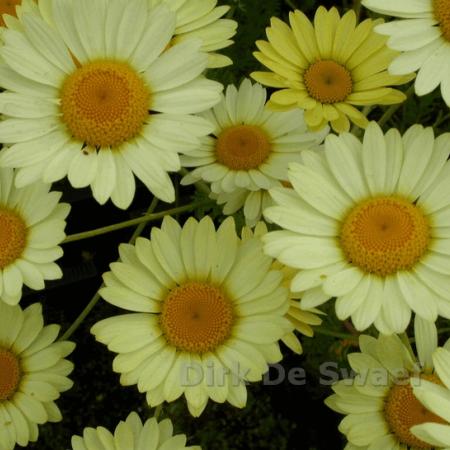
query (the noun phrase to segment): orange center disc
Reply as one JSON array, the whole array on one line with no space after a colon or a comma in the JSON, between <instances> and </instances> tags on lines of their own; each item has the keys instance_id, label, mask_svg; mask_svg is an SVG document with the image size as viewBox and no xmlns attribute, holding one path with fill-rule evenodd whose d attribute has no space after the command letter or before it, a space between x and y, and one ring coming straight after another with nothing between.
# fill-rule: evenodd
<instances>
[{"instance_id":1,"label":"orange center disc","mask_svg":"<svg viewBox=\"0 0 450 450\"><path fill-rule=\"evenodd\" d=\"M436 19L439 23L442 33L443 37L448 41L450 41L450 0L433 0L434 14Z\"/></svg>"},{"instance_id":2,"label":"orange center disc","mask_svg":"<svg viewBox=\"0 0 450 450\"><path fill-rule=\"evenodd\" d=\"M0 349L0 402L8 399L15 393L20 381L20 367L19 362L16 356L11 352L7 350Z\"/></svg>"},{"instance_id":3,"label":"orange center disc","mask_svg":"<svg viewBox=\"0 0 450 450\"><path fill-rule=\"evenodd\" d=\"M189 282L172 290L164 301L161 316L161 327L168 342L179 350L200 354L213 350L225 341L230 335L233 323L233 309L231 303L217 287L205 283Z\"/></svg>"},{"instance_id":4,"label":"orange center disc","mask_svg":"<svg viewBox=\"0 0 450 450\"><path fill-rule=\"evenodd\" d=\"M61 102L62 119L74 137L92 147L114 147L136 136L140 131L149 114L150 100L150 92L143 79L128 64L115 61L103 60L89 63L77 68L65 81L60 92Z\"/></svg>"},{"instance_id":5,"label":"orange center disc","mask_svg":"<svg viewBox=\"0 0 450 450\"><path fill-rule=\"evenodd\" d=\"M3 269L21 256L26 245L27 230L26 225L22 218L16 213L9 209L4 209L0 208L0 268Z\"/></svg>"},{"instance_id":6,"label":"orange center disc","mask_svg":"<svg viewBox=\"0 0 450 450\"><path fill-rule=\"evenodd\" d=\"M418 207L408 201L398 197L381 197L369 199L357 205L345 219L341 231L340 240L341 246L349 262L367 272L382 276L387 276L401 270L407 270L413 267L427 251L430 239L429 226L426 219Z\"/></svg>"},{"instance_id":7,"label":"orange center disc","mask_svg":"<svg viewBox=\"0 0 450 450\"><path fill-rule=\"evenodd\" d=\"M322 60L314 63L306 70L303 76L306 88L310 96L322 104L330 104L344 101L352 91L353 82L350 72L343 66L331 60Z\"/></svg>"},{"instance_id":8,"label":"orange center disc","mask_svg":"<svg viewBox=\"0 0 450 450\"><path fill-rule=\"evenodd\" d=\"M0 0L0 25L5 27L5 23L3 19L3 14L7 14L16 17L16 6L21 4L21 0Z\"/></svg>"},{"instance_id":9,"label":"orange center disc","mask_svg":"<svg viewBox=\"0 0 450 450\"><path fill-rule=\"evenodd\" d=\"M422 441L413 435L409 429L413 426L428 422L445 423L445 421L425 408L414 396L412 386L408 383L402 382L402 384L398 384L391 388L386 400L385 407L385 418L391 430L402 444L410 446L417 449L431 449L435 447ZM437 384L442 384L437 376L433 375L422 375L421 378Z\"/></svg>"}]
</instances>

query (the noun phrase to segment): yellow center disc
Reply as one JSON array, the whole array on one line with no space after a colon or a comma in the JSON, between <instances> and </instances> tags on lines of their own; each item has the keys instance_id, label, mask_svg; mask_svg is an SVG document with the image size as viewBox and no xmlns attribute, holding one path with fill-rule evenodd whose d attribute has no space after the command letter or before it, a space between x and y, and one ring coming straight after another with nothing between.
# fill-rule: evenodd
<instances>
[{"instance_id":1,"label":"yellow center disc","mask_svg":"<svg viewBox=\"0 0 450 450\"><path fill-rule=\"evenodd\" d=\"M0 26L5 26L5 24L3 18L3 14L7 14L16 17L16 6L21 4L21 0L0 0Z\"/></svg>"},{"instance_id":2,"label":"yellow center disc","mask_svg":"<svg viewBox=\"0 0 450 450\"><path fill-rule=\"evenodd\" d=\"M430 239L429 226L425 217L418 207L408 201L398 197L380 197L370 199L357 205L345 219L341 230L340 239L341 246L349 262L367 272L382 276L387 276L401 270L407 270L413 267L421 258L427 250Z\"/></svg>"},{"instance_id":3,"label":"yellow center disc","mask_svg":"<svg viewBox=\"0 0 450 450\"><path fill-rule=\"evenodd\" d=\"M78 68L65 81L61 90L61 103L62 119L68 128L73 137L93 147L114 147L136 136L140 131L149 114L150 102L150 92L143 79L127 64L114 61L102 60L86 64Z\"/></svg>"},{"instance_id":4,"label":"yellow center disc","mask_svg":"<svg viewBox=\"0 0 450 450\"><path fill-rule=\"evenodd\" d=\"M14 354L9 351L0 348L0 402L8 399L15 393L20 381L20 367L18 358Z\"/></svg>"},{"instance_id":5,"label":"yellow center disc","mask_svg":"<svg viewBox=\"0 0 450 450\"><path fill-rule=\"evenodd\" d=\"M27 231L26 225L22 218L15 212L9 209L4 208L0 208L0 268L3 269L21 256L26 245Z\"/></svg>"},{"instance_id":6,"label":"yellow center disc","mask_svg":"<svg viewBox=\"0 0 450 450\"><path fill-rule=\"evenodd\" d=\"M436 19L439 23L442 33L443 37L448 41L450 41L450 0L433 0L434 14Z\"/></svg>"},{"instance_id":7,"label":"yellow center disc","mask_svg":"<svg viewBox=\"0 0 450 450\"><path fill-rule=\"evenodd\" d=\"M172 290L164 301L161 316L161 327L168 342L179 350L200 354L213 350L224 342L230 335L234 320L232 304L220 289L209 284L196 282L189 282Z\"/></svg>"},{"instance_id":8,"label":"yellow center disc","mask_svg":"<svg viewBox=\"0 0 450 450\"><path fill-rule=\"evenodd\" d=\"M306 70L303 76L306 88L310 96L322 104L330 104L344 101L352 91L353 82L350 72L343 66L331 60L322 60L314 63Z\"/></svg>"},{"instance_id":9,"label":"yellow center disc","mask_svg":"<svg viewBox=\"0 0 450 450\"><path fill-rule=\"evenodd\" d=\"M261 128L251 125L237 125L225 129L218 137L216 145L216 151L217 161L222 164L233 170L248 170L257 168L266 160L271 151L271 146L269 138Z\"/></svg>"},{"instance_id":10,"label":"yellow center disc","mask_svg":"<svg viewBox=\"0 0 450 450\"><path fill-rule=\"evenodd\" d=\"M408 380L403 380L401 384L397 384L392 387L386 399L385 408L385 418L392 432L402 444L418 449L432 449L434 446L427 444L416 437L409 431L412 426L428 422L445 423L445 421L425 408L416 398L413 393L413 389ZM437 376L433 375L422 375L421 378L437 384L442 384Z\"/></svg>"}]
</instances>

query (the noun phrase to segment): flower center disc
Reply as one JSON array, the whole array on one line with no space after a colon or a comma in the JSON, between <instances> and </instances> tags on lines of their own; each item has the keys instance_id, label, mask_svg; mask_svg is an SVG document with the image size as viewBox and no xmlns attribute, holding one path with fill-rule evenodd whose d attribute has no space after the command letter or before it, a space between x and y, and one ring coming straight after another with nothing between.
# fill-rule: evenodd
<instances>
[{"instance_id":1,"label":"flower center disc","mask_svg":"<svg viewBox=\"0 0 450 450\"><path fill-rule=\"evenodd\" d=\"M434 13L436 20L438 20L443 36L447 41L450 41L450 0L433 0Z\"/></svg>"},{"instance_id":2,"label":"flower center disc","mask_svg":"<svg viewBox=\"0 0 450 450\"><path fill-rule=\"evenodd\" d=\"M3 19L3 14L7 14L16 17L16 6L21 4L21 0L0 0L0 26L5 26L5 23Z\"/></svg>"},{"instance_id":3,"label":"flower center disc","mask_svg":"<svg viewBox=\"0 0 450 450\"><path fill-rule=\"evenodd\" d=\"M11 210L0 208L0 268L3 269L21 256L26 244L27 231L25 222L23 220L18 214Z\"/></svg>"},{"instance_id":4,"label":"flower center disc","mask_svg":"<svg viewBox=\"0 0 450 450\"><path fill-rule=\"evenodd\" d=\"M219 135L216 146L216 153L218 162L233 170L248 170L257 168L266 160L271 151L271 146L269 138L260 127L249 125L237 125L226 129Z\"/></svg>"},{"instance_id":5,"label":"flower center disc","mask_svg":"<svg viewBox=\"0 0 450 450\"><path fill-rule=\"evenodd\" d=\"M7 350L0 349L0 402L8 399L15 393L20 381L20 367L19 362L17 358L14 354Z\"/></svg>"},{"instance_id":6,"label":"flower center disc","mask_svg":"<svg viewBox=\"0 0 450 450\"><path fill-rule=\"evenodd\" d=\"M179 350L196 353L204 353L213 350L229 337L234 320L232 304L219 289L206 283L189 282L172 290L164 301L161 316L161 327L168 342Z\"/></svg>"},{"instance_id":7,"label":"flower center disc","mask_svg":"<svg viewBox=\"0 0 450 450\"><path fill-rule=\"evenodd\" d=\"M77 139L93 147L114 147L136 136L141 129L149 113L150 97L150 92L142 78L127 64L113 61L102 60L83 65L77 69L65 81L61 90L61 103L62 119L73 136Z\"/></svg>"},{"instance_id":8,"label":"flower center disc","mask_svg":"<svg viewBox=\"0 0 450 450\"><path fill-rule=\"evenodd\" d=\"M409 384L398 384L391 388L386 400L385 407L385 418L391 430L402 444L410 446L417 449L431 449L435 447L424 442L413 435L409 430L413 426L428 422L432 422L444 424L446 422L438 416L426 409L414 396L412 386ZM442 384L436 375L421 375L421 378L436 384Z\"/></svg>"},{"instance_id":9,"label":"flower center disc","mask_svg":"<svg viewBox=\"0 0 450 450\"><path fill-rule=\"evenodd\" d=\"M304 82L307 90L310 96L319 102L325 104L330 104L344 101L352 91L353 84L350 72L343 66L331 60L322 60L314 63L304 72Z\"/></svg>"},{"instance_id":10,"label":"flower center disc","mask_svg":"<svg viewBox=\"0 0 450 450\"><path fill-rule=\"evenodd\" d=\"M373 198L359 204L349 214L344 221L340 237L341 246L349 262L361 268L366 272L382 276L387 276L401 270L408 270L416 264L427 250L430 238L428 222L418 207L403 199L396 197L382 197L380 198Z\"/></svg>"}]
</instances>

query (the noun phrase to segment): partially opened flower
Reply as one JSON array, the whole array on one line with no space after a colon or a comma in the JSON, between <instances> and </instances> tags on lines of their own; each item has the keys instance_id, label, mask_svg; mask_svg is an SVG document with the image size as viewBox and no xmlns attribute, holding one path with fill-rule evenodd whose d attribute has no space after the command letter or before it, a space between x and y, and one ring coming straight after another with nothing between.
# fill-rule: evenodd
<instances>
[{"instance_id":1,"label":"partially opened flower","mask_svg":"<svg viewBox=\"0 0 450 450\"><path fill-rule=\"evenodd\" d=\"M52 1L51 17L54 27L36 14L22 14L23 31L7 29L3 32L4 45L0 49L4 64L0 64L0 86L8 90L0 95L0 110L4 119L0 124L0 142L10 145L0 153L0 166L19 168L17 185L25 185L37 179L53 182L66 176L74 187L91 186L95 199L103 205L110 197L115 205L127 208L135 195L135 174L156 197L168 202L174 201L174 189L168 172L180 169L178 153L198 146L198 138L211 132L211 126L201 118L190 115L209 108L219 101L222 84L201 77L207 63L207 55L200 52L201 40L189 39L166 50L175 30L175 14L163 5L150 9L147 0L91 0Z\"/></svg>"},{"instance_id":2,"label":"partially opened flower","mask_svg":"<svg viewBox=\"0 0 450 450\"><path fill-rule=\"evenodd\" d=\"M305 295L308 302L308 297L316 297L316 291L310 290L305 293L297 292L289 292L289 308L285 315L295 329L287 333L282 337L281 341L294 352L298 354L303 354L303 346L298 336L295 331L305 336L310 337L314 337L314 330L313 326L317 326L322 323L322 319L318 316L324 313L316 308L307 309L303 309L300 304L300 299ZM258 222L253 230L247 226L242 229L242 239L244 240L256 237L261 239L267 232L267 225L263 222ZM283 285L289 290L292 279L295 274L295 270L288 267L274 260L272 264L272 269L279 271L283 274Z\"/></svg>"},{"instance_id":3,"label":"partially opened flower","mask_svg":"<svg viewBox=\"0 0 450 450\"><path fill-rule=\"evenodd\" d=\"M408 344L403 343L397 335L381 335L377 338L361 334L359 341L361 352L348 355L349 364L356 374L355 378L342 380L333 385L334 394L327 398L325 402L330 408L346 416L339 425L339 430L345 435L349 442L344 450L385 450L389 449L414 450L434 449L434 447L412 434L411 427L425 422L442 423L442 419L432 412L424 408L413 394L413 388L427 380L437 386L440 382L439 377L434 373L431 356L437 345L437 332L433 324L416 317L415 328L416 347L418 358L414 357Z\"/></svg>"},{"instance_id":4,"label":"partially opened flower","mask_svg":"<svg viewBox=\"0 0 450 450\"><path fill-rule=\"evenodd\" d=\"M229 11L230 6L226 5L217 6L217 0L178 0L176 3L171 0L149 0L150 5L155 5L163 3L176 12L176 26L171 44L179 43L188 38L194 37L202 39L202 51L208 52L208 68L214 68L223 67L232 64L232 60L226 56L215 52L229 46L234 42L230 39L236 34L237 22L233 20L221 18Z\"/></svg>"},{"instance_id":5,"label":"partially opened flower","mask_svg":"<svg viewBox=\"0 0 450 450\"><path fill-rule=\"evenodd\" d=\"M154 417L148 419L143 423L136 412L131 412L128 416L125 421L120 421L113 433L103 427L92 428L88 427L84 429L83 437L77 436L72 436L72 450L182 450L186 449L195 450L200 450L201 446L186 446L186 436L182 434L173 435L173 425L169 418L159 421Z\"/></svg>"},{"instance_id":6,"label":"partially opened flower","mask_svg":"<svg viewBox=\"0 0 450 450\"><path fill-rule=\"evenodd\" d=\"M439 423L432 421L423 421L424 423L413 426L411 430L412 434L422 441L427 442L430 446L434 446L438 448L450 449L450 341L448 341L446 346L437 348L432 355L436 376L441 380L439 384L424 380L414 386L413 390L414 394L427 409L442 419Z\"/></svg>"},{"instance_id":7,"label":"partially opened flower","mask_svg":"<svg viewBox=\"0 0 450 450\"><path fill-rule=\"evenodd\" d=\"M272 259L262 253L261 239L250 239L243 242L237 237L233 219L227 218L216 231L211 218L205 217L199 222L190 217L182 228L174 219L166 215L160 228L152 228L151 239L138 238L135 246L122 244L119 249L122 262L111 263L111 271L104 275L105 287L99 292L106 301L132 312L102 320L93 326L92 331L97 340L107 345L110 350L120 354L113 361L113 370L121 374L121 384L126 385L137 384L139 392L146 392L148 403L152 406L173 401L184 394L191 414L198 417L205 408L209 398L220 403L227 401L238 408L246 405L246 381L259 381L268 369L268 363L274 363L282 358L277 341L293 328L284 316L289 306L287 291L282 285L283 276L280 272L271 270Z\"/></svg>"},{"instance_id":8,"label":"partially opened flower","mask_svg":"<svg viewBox=\"0 0 450 450\"><path fill-rule=\"evenodd\" d=\"M448 106L450 106L450 79L449 75L450 47L450 6L448 0L393 1L387 0L363 0L362 3L365 7L382 14L406 20L396 20L377 26L375 32L389 36L387 43L389 47L402 53L393 60L389 67L389 72L393 74L407 74L414 71L418 71L415 83L415 92L419 95L428 94L440 85L442 97Z\"/></svg>"},{"instance_id":9,"label":"partially opened flower","mask_svg":"<svg viewBox=\"0 0 450 450\"><path fill-rule=\"evenodd\" d=\"M302 153L303 162L291 164L288 176L294 189L275 188L270 191L276 204L265 211L265 216L286 230L270 232L263 237L266 252L299 272L290 284L293 292L320 288L324 295L300 303L305 308L315 307L332 297L336 297L336 312L339 319L344 320L350 316L356 328L361 331L373 324L383 333L403 332L409 324L412 310L424 319L435 321L439 314L450 319L450 254L448 245L450 234L450 161L447 161L450 151L450 133L434 138L433 129L414 125L403 136L395 129L389 130L385 136L376 122L371 122L364 135L363 143L349 133L327 136L324 155L308 151Z\"/></svg>"},{"instance_id":10,"label":"partially opened flower","mask_svg":"<svg viewBox=\"0 0 450 450\"><path fill-rule=\"evenodd\" d=\"M60 328L58 325L43 325L42 309L40 304L34 304L23 310L17 305L11 306L0 301L0 449L5 450L14 450L16 444L24 447L38 439L38 426L48 422L58 422L62 420L61 412L55 403L61 393L71 388L73 383L68 377L73 368L73 364L64 358L72 352L75 346L72 342L65 341L55 342Z\"/></svg>"},{"instance_id":11,"label":"partially opened flower","mask_svg":"<svg viewBox=\"0 0 450 450\"><path fill-rule=\"evenodd\" d=\"M303 119L303 113L299 110L287 112L274 112L266 109L266 91L260 84L253 84L246 78L237 90L234 85L229 85L220 103L213 108L200 115L215 125L211 136L203 138L199 148L188 152L181 157L182 166L195 168L183 178L182 184L189 184L201 179L211 183L211 190L218 197L220 203L229 202L233 205L246 205L244 213L250 225L254 225L261 215L267 196L266 191L287 178L287 167L290 162L299 161L301 151L315 146L320 143L328 132L328 127L317 133L309 132ZM220 198L222 194L226 195L224 201ZM240 208L231 208L234 212Z\"/></svg>"},{"instance_id":12,"label":"partially opened flower","mask_svg":"<svg viewBox=\"0 0 450 450\"><path fill-rule=\"evenodd\" d=\"M44 280L54 280L62 277L62 271L55 262L64 252L59 245L65 237L65 220L70 210L70 205L66 203L59 203L61 192L50 192L50 185L38 182L24 188L14 188L14 181L15 175L12 169L0 169L0 300L10 304L17 304L21 298L23 284L33 289L39 290L44 288Z\"/></svg>"},{"instance_id":13,"label":"partially opened flower","mask_svg":"<svg viewBox=\"0 0 450 450\"><path fill-rule=\"evenodd\" d=\"M410 81L411 76L396 76L388 74L386 69L397 53L385 46L387 38L377 34L372 30L378 22L368 19L357 25L354 10L349 11L341 17L335 7L328 11L322 6L317 9L313 25L303 13L297 10L289 14L290 27L279 19L272 18L271 25L267 30L268 41L256 41L259 51L253 54L271 72L254 72L250 75L257 81L265 85L280 89L273 93L270 99L270 106L275 109L286 110L296 108L305 108L305 120L310 128L316 130L323 128L328 122L336 132L349 131L350 121L363 128L367 127L368 119L354 106L395 104L404 101L406 97L402 92L390 87Z\"/></svg>"}]
</instances>

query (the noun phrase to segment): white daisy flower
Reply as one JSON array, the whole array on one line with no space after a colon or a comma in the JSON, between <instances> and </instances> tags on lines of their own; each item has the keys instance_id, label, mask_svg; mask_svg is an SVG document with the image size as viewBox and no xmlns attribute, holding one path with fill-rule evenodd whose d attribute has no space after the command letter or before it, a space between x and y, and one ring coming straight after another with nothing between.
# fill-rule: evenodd
<instances>
[{"instance_id":1,"label":"white daisy flower","mask_svg":"<svg viewBox=\"0 0 450 450\"><path fill-rule=\"evenodd\" d=\"M56 342L60 327L54 324L44 327L41 304L34 304L23 310L17 305L13 306L0 302L0 449L5 450L14 450L16 444L24 447L38 439L38 426L47 422L58 422L62 420L61 413L55 403L61 393L71 388L73 383L67 376L72 372L73 364L64 358L73 351L75 344L67 341Z\"/></svg>"},{"instance_id":2,"label":"white daisy flower","mask_svg":"<svg viewBox=\"0 0 450 450\"><path fill-rule=\"evenodd\" d=\"M38 14L50 23L51 0L39 0L38 4L35 0L9 0L0 2L0 26L18 30L23 30L20 20L23 14L30 13ZM2 33L3 29L0 29L0 33Z\"/></svg>"},{"instance_id":3,"label":"white daisy flower","mask_svg":"<svg viewBox=\"0 0 450 450\"><path fill-rule=\"evenodd\" d=\"M339 430L345 435L349 442L344 450L422 450L434 448L411 433L411 427L426 422L440 423L441 419L430 411L425 409L413 394L415 384L424 382L439 383L439 379L433 371L432 354L437 346L437 332L433 323L422 320L416 316L415 329L417 359L397 335L381 335L377 338L365 335L360 336L360 353L353 353L348 355L349 364L356 374L355 379L345 379L338 382L333 386L334 394L327 398L325 402L330 408L346 416L339 425Z\"/></svg>"},{"instance_id":4,"label":"white daisy flower","mask_svg":"<svg viewBox=\"0 0 450 450\"><path fill-rule=\"evenodd\" d=\"M309 132L303 119L303 112L299 109L287 112L273 112L266 109L266 90L259 84L252 84L249 79L245 79L237 90L234 85L229 85L221 102L212 109L200 115L214 124L213 136L203 138L200 147L181 156L182 166L196 168L182 179L181 184L189 184L201 179L211 183L212 192L217 195L226 194L240 198L246 193L244 203L248 204L245 212L250 222L257 222L253 219L261 216L264 195L263 191L280 184L280 180L286 180L288 163L300 160L301 151L315 146L322 141L329 131L328 126L320 132ZM235 200L236 204L242 204L242 200Z\"/></svg>"},{"instance_id":5,"label":"white daisy flower","mask_svg":"<svg viewBox=\"0 0 450 450\"><path fill-rule=\"evenodd\" d=\"M179 170L180 166L178 153L198 147L198 137L210 133L211 127L205 120L189 115L207 109L217 103L222 86L201 76L207 64L207 56L199 51L202 41L194 39L187 40L164 51L172 38L175 27L175 14L162 5L150 10L147 0L62 0L51 2L54 28L36 14L23 14L21 21L24 31L6 29L3 33L4 44L0 49L5 64L0 64L0 86L8 90L0 95L0 111L5 119L0 124L0 141L11 145L0 153L0 166L19 168L16 184L20 187L38 179L53 182L66 176L74 187L91 186L95 199L102 204L110 198L117 207L127 208L133 199L135 188L134 173L161 201L172 202L175 197L173 185L167 172Z\"/></svg>"},{"instance_id":6,"label":"white daisy flower","mask_svg":"<svg viewBox=\"0 0 450 450\"><path fill-rule=\"evenodd\" d=\"M282 337L281 341L294 352L298 354L303 354L303 347L301 342L295 331L305 336L310 337L314 337L314 331L313 326L317 326L321 324L323 320L318 316L325 313L315 308L306 310L301 308L299 299L304 295L309 295L314 292L311 290L305 293L299 293L289 292L289 308L285 316L291 323L294 328L294 330L287 333ZM242 229L241 235L243 241L256 237L260 239L267 233L267 225L263 222L258 222L253 230L247 226ZM279 271L283 274L283 285L289 290L292 278L295 274L295 270L283 265L274 259L271 269Z\"/></svg>"},{"instance_id":7,"label":"white daisy flower","mask_svg":"<svg viewBox=\"0 0 450 450\"><path fill-rule=\"evenodd\" d=\"M393 60L389 67L390 74L401 75L419 70L415 82L415 90L418 96L428 94L440 85L442 97L448 106L450 106L450 8L448 0L416 0L412 1L406 0L363 0L362 4L367 8L379 13L400 18L406 20L396 20L377 26L376 31L381 34L390 36L387 44L390 48L403 52Z\"/></svg>"},{"instance_id":8,"label":"white daisy flower","mask_svg":"<svg viewBox=\"0 0 450 450\"><path fill-rule=\"evenodd\" d=\"M24 188L14 188L14 181L15 174L12 169L0 169L0 300L13 305L18 303L21 297L23 284L35 290L44 289L44 280L54 280L62 277L62 271L54 261L62 256L63 250L59 245L65 238L65 220L70 210L70 205L66 203L59 203L61 192L50 192L50 185L38 182Z\"/></svg>"},{"instance_id":9,"label":"white daisy flower","mask_svg":"<svg viewBox=\"0 0 450 450\"><path fill-rule=\"evenodd\" d=\"M302 152L303 164L290 164L288 177L294 189L273 188L271 193L277 205L266 209L265 216L286 230L271 232L263 237L266 253L299 271L290 285L293 291L316 289L317 295L308 301L302 300L301 305L305 308L315 307L336 296L336 312L339 319L344 320L350 316L357 330L364 330L373 323L382 333L403 332L409 323L412 310L426 320L435 321L439 314L450 319L450 164L447 160L450 152L450 133L434 138L432 128L413 125L402 137L396 129L391 129L384 135L376 123L372 121L365 133L363 143L349 133L326 137L324 157L316 152Z\"/></svg>"},{"instance_id":10,"label":"white daisy flower","mask_svg":"<svg viewBox=\"0 0 450 450\"><path fill-rule=\"evenodd\" d=\"M437 384L429 381L423 380L415 385L413 389L414 394L427 409L442 419L442 423L429 422L413 426L411 431L416 437L433 446L450 450L450 339L444 347L440 347L435 350L432 356L436 374L441 383Z\"/></svg>"},{"instance_id":11,"label":"white daisy flower","mask_svg":"<svg viewBox=\"0 0 450 450\"><path fill-rule=\"evenodd\" d=\"M263 254L261 241L257 239L242 241L237 237L233 218L226 219L216 232L211 218L205 217L199 222L190 217L182 228L172 217L165 216L161 228L152 228L151 239L137 238L135 246L122 244L119 249L122 262L111 263L111 271L104 275L105 287L99 292L108 302L127 310L134 312L102 320L93 326L92 331L97 340L107 345L109 350L119 353L113 363L113 370L121 374L121 384L126 385L137 384L139 392L146 392L148 403L152 406L173 401L184 394L191 414L199 417L209 399L221 403L226 401L241 409L246 403L246 381L259 381L268 369L268 363L278 362L282 358L277 341L293 328L284 316L289 306L287 291L282 285L283 275L279 272L270 270L272 259Z\"/></svg>"},{"instance_id":12,"label":"white daisy flower","mask_svg":"<svg viewBox=\"0 0 450 450\"><path fill-rule=\"evenodd\" d=\"M176 26L173 38L171 44L179 43L188 38L194 37L202 39L202 44L201 50L208 53L208 68L215 68L227 66L233 63L229 57L220 54L215 51L230 46L234 42L230 39L236 34L237 22L233 20L220 18L229 11L230 6L226 5L217 6L217 0L179 0L175 2L171 0L149 0L150 5L154 6L163 3L176 12Z\"/></svg>"},{"instance_id":13,"label":"white daisy flower","mask_svg":"<svg viewBox=\"0 0 450 450\"><path fill-rule=\"evenodd\" d=\"M136 412L131 412L128 416L125 421L120 421L113 434L108 430L103 427L92 428L88 427L84 429L83 437L77 436L72 436L72 450L182 450L186 449L195 450L200 450L201 446L186 446L186 436L183 434L173 435L173 427L172 422L168 418L159 422L155 417L148 419L143 423Z\"/></svg>"}]
</instances>

